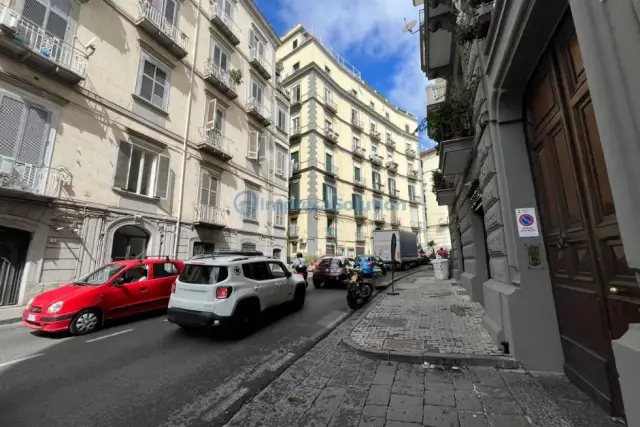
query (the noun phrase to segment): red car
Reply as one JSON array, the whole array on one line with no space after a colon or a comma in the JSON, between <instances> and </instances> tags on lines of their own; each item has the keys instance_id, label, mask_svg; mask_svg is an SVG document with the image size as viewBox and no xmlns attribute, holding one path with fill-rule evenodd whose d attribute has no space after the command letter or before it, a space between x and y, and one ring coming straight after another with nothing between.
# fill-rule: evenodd
<instances>
[{"instance_id":1,"label":"red car","mask_svg":"<svg viewBox=\"0 0 640 427\"><path fill-rule=\"evenodd\" d=\"M47 332L69 331L72 335L83 335L93 332L107 320L128 316L144 312L158 310L167 308L172 285L185 266L181 261L164 258L147 258L112 262L69 284L40 294L30 300L23 314L23 324L30 328Z\"/></svg>"}]
</instances>

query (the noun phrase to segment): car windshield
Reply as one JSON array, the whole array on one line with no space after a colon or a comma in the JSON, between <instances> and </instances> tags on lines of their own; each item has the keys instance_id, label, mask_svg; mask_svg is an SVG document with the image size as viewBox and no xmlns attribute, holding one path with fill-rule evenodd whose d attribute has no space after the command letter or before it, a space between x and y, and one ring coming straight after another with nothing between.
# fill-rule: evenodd
<instances>
[{"instance_id":1,"label":"car windshield","mask_svg":"<svg viewBox=\"0 0 640 427\"><path fill-rule=\"evenodd\" d=\"M373 260L373 256L369 255L360 255L357 259L358 262L365 261L371 261Z\"/></svg>"},{"instance_id":2,"label":"car windshield","mask_svg":"<svg viewBox=\"0 0 640 427\"><path fill-rule=\"evenodd\" d=\"M83 285L96 286L101 285L105 283L111 278L117 274L126 267L125 265L119 264L108 264L82 277L74 282L74 284L79 285Z\"/></svg>"}]
</instances>

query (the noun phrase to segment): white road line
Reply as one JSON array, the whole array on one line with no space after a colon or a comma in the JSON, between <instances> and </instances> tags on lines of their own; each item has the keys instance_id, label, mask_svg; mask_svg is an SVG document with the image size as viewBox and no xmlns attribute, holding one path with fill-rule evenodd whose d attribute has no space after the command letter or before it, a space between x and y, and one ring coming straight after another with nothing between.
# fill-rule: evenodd
<instances>
[{"instance_id":1,"label":"white road line","mask_svg":"<svg viewBox=\"0 0 640 427\"><path fill-rule=\"evenodd\" d=\"M269 370L274 371L276 371L288 361L296 355L293 353L288 353L285 355L280 359L271 365L269 366Z\"/></svg>"},{"instance_id":2,"label":"white road line","mask_svg":"<svg viewBox=\"0 0 640 427\"><path fill-rule=\"evenodd\" d=\"M129 329L128 329L117 332L107 335L96 338L89 340L86 341L86 343L90 343L98 341L115 336L130 332L134 330L133 328Z\"/></svg>"},{"instance_id":3,"label":"white road line","mask_svg":"<svg viewBox=\"0 0 640 427\"><path fill-rule=\"evenodd\" d=\"M44 355L44 353L38 353L32 355L16 359L15 359L11 361L0 363L0 368L1 368L12 365L18 363Z\"/></svg>"},{"instance_id":4,"label":"white road line","mask_svg":"<svg viewBox=\"0 0 640 427\"><path fill-rule=\"evenodd\" d=\"M231 395L212 410L207 413L201 418L207 422L211 422L232 406L235 402L241 398L250 391L248 388L243 388L238 390Z\"/></svg>"}]
</instances>

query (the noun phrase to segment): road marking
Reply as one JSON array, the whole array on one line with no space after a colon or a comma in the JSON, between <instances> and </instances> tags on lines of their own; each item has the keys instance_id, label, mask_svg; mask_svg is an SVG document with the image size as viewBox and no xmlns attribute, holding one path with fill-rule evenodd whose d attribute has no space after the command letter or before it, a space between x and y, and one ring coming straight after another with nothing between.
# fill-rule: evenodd
<instances>
[{"instance_id":1,"label":"road marking","mask_svg":"<svg viewBox=\"0 0 640 427\"><path fill-rule=\"evenodd\" d=\"M15 364L44 355L44 353L38 353L36 354L16 359L6 362L0 363L0 368L1 368Z\"/></svg>"},{"instance_id":2,"label":"road marking","mask_svg":"<svg viewBox=\"0 0 640 427\"><path fill-rule=\"evenodd\" d=\"M129 329L128 329L117 332L107 335L96 338L89 340L86 341L86 343L90 343L98 341L115 336L130 332L134 330L133 328Z\"/></svg>"},{"instance_id":3,"label":"road marking","mask_svg":"<svg viewBox=\"0 0 640 427\"><path fill-rule=\"evenodd\" d=\"M295 356L295 354L293 353L287 353L285 356L280 359L269 366L269 370L274 371L278 370L278 369Z\"/></svg>"},{"instance_id":4,"label":"road marking","mask_svg":"<svg viewBox=\"0 0 640 427\"><path fill-rule=\"evenodd\" d=\"M204 415L202 419L208 422L211 422L232 406L235 402L241 398L250 391L248 388L242 388L231 394L228 398L223 401L216 407L212 410Z\"/></svg>"}]
</instances>

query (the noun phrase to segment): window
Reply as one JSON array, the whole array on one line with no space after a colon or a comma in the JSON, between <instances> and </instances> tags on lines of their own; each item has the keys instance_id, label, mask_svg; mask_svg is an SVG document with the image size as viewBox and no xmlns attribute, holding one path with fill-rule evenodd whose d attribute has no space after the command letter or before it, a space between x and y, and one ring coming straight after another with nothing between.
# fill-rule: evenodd
<instances>
[{"instance_id":1,"label":"window","mask_svg":"<svg viewBox=\"0 0 640 427\"><path fill-rule=\"evenodd\" d=\"M361 180L361 168L356 166L355 168L354 166L354 179L356 182L360 182Z\"/></svg>"},{"instance_id":2,"label":"window","mask_svg":"<svg viewBox=\"0 0 640 427\"><path fill-rule=\"evenodd\" d=\"M386 132L386 141L388 141L388 142L392 140L391 135L391 133L390 132Z\"/></svg>"},{"instance_id":3,"label":"window","mask_svg":"<svg viewBox=\"0 0 640 427\"><path fill-rule=\"evenodd\" d=\"M301 129L300 124L300 117L295 117L293 118L292 119L292 128L291 133L294 134L300 133Z\"/></svg>"},{"instance_id":4,"label":"window","mask_svg":"<svg viewBox=\"0 0 640 427\"><path fill-rule=\"evenodd\" d=\"M395 179L391 178L388 178L388 182L389 194L394 195L395 195L396 192Z\"/></svg>"},{"instance_id":5,"label":"window","mask_svg":"<svg viewBox=\"0 0 640 427\"><path fill-rule=\"evenodd\" d=\"M356 231L357 237L362 238L364 236L363 229L363 225L361 224L357 224L356 227Z\"/></svg>"},{"instance_id":6,"label":"window","mask_svg":"<svg viewBox=\"0 0 640 427\"><path fill-rule=\"evenodd\" d=\"M40 166L44 163L48 137L51 124L52 112L21 97L12 93L0 90L0 133L0 171L5 171L15 163ZM35 174L37 170L33 169L33 173L25 173L26 184L32 188L40 185Z\"/></svg>"},{"instance_id":7,"label":"window","mask_svg":"<svg viewBox=\"0 0 640 427\"><path fill-rule=\"evenodd\" d=\"M359 120L359 112L357 110L353 109L352 110L352 115L351 113L352 122L358 122Z\"/></svg>"},{"instance_id":8,"label":"window","mask_svg":"<svg viewBox=\"0 0 640 427\"><path fill-rule=\"evenodd\" d=\"M353 137L353 147L356 148L360 148L361 146L361 144L359 138L355 137Z\"/></svg>"},{"instance_id":9,"label":"window","mask_svg":"<svg viewBox=\"0 0 640 427\"><path fill-rule=\"evenodd\" d=\"M300 198L300 183L298 182L294 182L289 185L290 204L290 208L293 209L299 209L300 207L300 202L299 204Z\"/></svg>"},{"instance_id":10,"label":"window","mask_svg":"<svg viewBox=\"0 0 640 427\"><path fill-rule=\"evenodd\" d=\"M371 101L369 105L371 109L375 110L375 105L373 101Z\"/></svg>"},{"instance_id":11,"label":"window","mask_svg":"<svg viewBox=\"0 0 640 427\"><path fill-rule=\"evenodd\" d=\"M250 138L249 145L248 149L249 149L247 157L252 160L258 161L262 161L265 159L266 145L266 137L262 134L255 131L250 131Z\"/></svg>"},{"instance_id":12,"label":"window","mask_svg":"<svg viewBox=\"0 0 640 427\"><path fill-rule=\"evenodd\" d=\"M217 2L222 8L224 15L232 19L233 18L233 14L234 6L233 0L218 0Z\"/></svg>"},{"instance_id":13,"label":"window","mask_svg":"<svg viewBox=\"0 0 640 427\"><path fill-rule=\"evenodd\" d=\"M325 66L325 72L329 73L330 75L331 71L330 68L327 66Z\"/></svg>"},{"instance_id":14,"label":"window","mask_svg":"<svg viewBox=\"0 0 640 427\"><path fill-rule=\"evenodd\" d=\"M146 196L161 198L166 198L168 194L168 189L170 166L170 160L168 156L157 154L125 141L120 141L114 180L114 187L127 191Z\"/></svg>"},{"instance_id":15,"label":"window","mask_svg":"<svg viewBox=\"0 0 640 427\"><path fill-rule=\"evenodd\" d=\"M251 98L255 100L258 104L263 105L264 93L265 90L263 85L254 79L252 79L251 84Z\"/></svg>"},{"instance_id":16,"label":"window","mask_svg":"<svg viewBox=\"0 0 640 427\"><path fill-rule=\"evenodd\" d=\"M337 189L323 182L323 199L327 208L331 208L335 209L337 200Z\"/></svg>"},{"instance_id":17,"label":"window","mask_svg":"<svg viewBox=\"0 0 640 427\"><path fill-rule=\"evenodd\" d=\"M333 131L333 124L331 120L327 119L325 119L325 129L328 133L329 132Z\"/></svg>"},{"instance_id":18,"label":"window","mask_svg":"<svg viewBox=\"0 0 640 427\"><path fill-rule=\"evenodd\" d=\"M261 61L266 55L266 49L267 51L265 39L253 29L250 29L250 40L251 56L259 58Z\"/></svg>"},{"instance_id":19,"label":"window","mask_svg":"<svg viewBox=\"0 0 640 427\"><path fill-rule=\"evenodd\" d=\"M226 112L220 103L218 103L216 99L209 99L207 102L207 108L205 120L205 125L208 141L212 143L220 143L220 136L224 135L223 124L224 126Z\"/></svg>"},{"instance_id":20,"label":"window","mask_svg":"<svg viewBox=\"0 0 640 427\"><path fill-rule=\"evenodd\" d=\"M293 72L295 72L299 70L300 68L300 64L299 62L295 62L297 63L293 64Z\"/></svg>"},{"instance_id":21,"label":"window","mask_svg":"<svg viewBox=\"0 0 640 427\"><path fill-rule=\"evenodd\" d=\"M263 281L270 280L271 278L270 270L266 262L257 262L253 263L247 263L242 265L243 273L246 278L251 280L258 281Z\"/></svg>"},{"instance_id":22,"label":"window","mask_svg":"<svg viewBox=\"0 0 640 427\"><path fill-rule=\"evenodd\" d=\"M376 134L376 124L372 122L371 124L370 122L370 133L372 134Z\"/></svg>"},{"instance_id":23,"label":"window","mask_svg":"<svg viewBox=\"0 0 640 427\"><path fill-rule=\"evenodd\" d=\"M292 101L295 102L299 102L301 99L301 89L300 85L297 85L292 88Z\"/></svg>"},{"instance_id":24,"label":"window","mask_svg":"<svg viewBox=\"0 0 640 427\"><path fill-rule=\"evenodd\" d=\"M245 192L245 205L244 218L251 220L257 220L258 195L258 189L248 186Z\"/></svg>"},{"instance_id":25,"label":"window","mask_svg":"<svg viewBox=\"0 0 640 427\"><path fill-rule=\"evenodd\" d=\"M275 225L281 227L285 226L284 225L284 216L285 204L281 201L279 201L275 203Z\"/></svg>"},{"instance_id":26,"label":"window","mask_svg":"<svg viewBox=\"0 0 640 427\"><path fill-rule=\"evenodd\" d=\"M209 285L211 285L222 282L228 278L229 276L227 267L219 266L214 266L199 264L186 264L184 269L179 279L182 283Z\"/></svg>"},{"instance_id":27,"label":"window","mask_svg":"<svg viewBox=\"0 0 640 427\"><path fill-rule=\"evenodd\" d=\"M352 95L356 96L357 98L358 93L356 89L352 89L351 91Z\"/></svg>"},{"instance_id":28,"label":"window","mask_svg":"<svg viewBox=\"0 0 640 427\"><path fill-rule=\"evenodd\" d=\"M415 193L415 186L413 185L408 185L408 189L409 199L412 201L414 199Z\"/></svg>"},{"instance_id":29,"label":"window","mask_svg":"<svg viewBox=\"0 0 640 427\"><path fill-rule=\"evenodd\" d=\"M213 65L226 73L228 71L229 59L230 55L227 51L223 49L212 39L211 44L211 57L213 61Z\"/></svg>"},{"instance_id":30,"label":"window","mask_svg":"<svg viewBox=\"0 0 640 427\"><path fill-rule=\"evenodd\" d=\"M383 218L382 207L382 201L378 199L375 199L374 202L374 209L375 219L379 219L378 220Z\"/></svg>"},{"instance_id":31,"label":"window","mask_svg":"<svg viewBox=\"0 0 640 427\"><path fill-rule=\"evenodd\" d=\"M283 151L278 149L276 152L276 174L281 176L285 176L286 172L286 161L287 153Z\"/></svg>"},{"instance_id":32,"label":"window","mask_svg":"<svg viewBox=\"0 0 640 427\"><path fill-rule=\"evenodd\" d=\"M170 82L170 71L158 61L153 58L149 55L143 52L141 59L136 92L139 96L157 107L166 110L168 105Z\"/></svg>"},{"instance_id":33,"label":"window","mask_svg":"<svg viewBox=\"0 0 640 427\"><path fill-rule=\"evenodd\" d=\"M292 49L296 49L298 46L298 41L296 38L294 41L293 39L292 48Z\"/></svg>"},{"instance_id":34,"label":"window","mask_svg":"<svg viewBox=\"0 0 640 427\"><path fill-rule=\"evenodd\" d=\"M285 110L282 106L278 105L278 109L277 126L279 129L286 132L287 114Z\"/></svg>"},{"instance_id":35,"label":"window","mask_svg":"<svg viewBox=\"0 0 640 427\"><path fill-rule=\"evenodd\" d=\"M300 161L299 160L299 153L297 150L296 152L292 152L290 155L290 158L293 165L299 166Z\"/></svg>"},{"instance_id":36,"label":"window","mask_svg":"<svg viewBox=\"0 0 640 427\"><path fill-rule=\"evenodd\" d=\"M242 251L256 251L256 244L247 242L246 243L242 243L241 248Z\"/></svg>"},{"instance_id":37,"label":"window","mask_svg":"<svg viewBox=\"0 0 640 427\"><path fill-rule=\"evenodd\" d=\"M329 245L329 244L325 246L325 251L326 255L331 255L331 256L335 255L335 245ZM337 259L340 264L341 266L341 262ZM332 264L338 264L333 262L332 262ZM335 261L336 259L332 260Z\"/></svg>"},{"instance_id":38,"label":"window","mask_svg":"<svg viewBox=\"0 0 640 427\"><path fill-rule=\"evenodd\" d=\"M217 197L218 185L219 181L218 178L207 172L203 171L201 175L200 194L200 204L204 206L215 207L217 206Z\"/></svg>"},{"instance_id":39,"label":"window","mask_svg":"<svg viewBox=\"0 0 640 427\"><path fill-rule=\"evenodd\" d=\"M68 40L75 34L68 34L66 31L74 26L70 20L71 4L66 0L43 1L41 0L24 0L22 13L22 17L36 25L46 30L46 32L62 40ZM63 55L63 49L54 49L54 55L59 57Z\"/></svg>"},{"instance_id":40,"label":"window","mask_svg":"<svg viewBox=\"0 0 640 427\"><path fill-rule=\"evenodd\" d=\"M215 245L214 243L206 242L194 242L193 247L193 255L201 254L206 253L213 253L215 249Z\"/></svg>"},{"instance_id":41,"label":"window","mask_svg":"<svg viewBox=\"0 0 640 427\"><path fill-rule=\"evenodd\" d=\"M137 266L130 269L124 272L122 276L125 284L127 284L146 280L148 277L148 265L140 265L142 266Z\"/></svg>"},{"instance_id":42,"label":"window","mask_svg":"<svg viewBox=\"0 0 640 427\"><path fill-rule=\"evenodd\" d=\"M328 153L325 153L325 170L328 172L332 172L333 170L333 163L332 154Z\"/></svg>"},{"instance_id":43,"label":"window","mask_svg":"<svg viewBox=\"0 0 640 427\"><path fill-rule=\"evenodd\" d=\"M272 253L274 258L279 259L281 258L281 249L276 248L275 250L274 248Z\"/></svg>"},{"instance_id":44,"label":"window","mask_svg":"<svg viewBox=\"0 0 640 427\"><path fill-rule=\"evenodd\" d=\"M381 187L381 180L380 173L376 171L372 171L372 180L374 188L375 189L379 190Z\"/></svg>"},{"instance_id":45,"label":"window","mask_svg":"<svg viewBox=\"0 0 640 427\"><path fill-rule=\"evenodd\" d=\"M377 146L372 144L372 147L371 148L372 154L377 154L378 150L377 151Z\"/></svg>"},{"instance_id":46,"label":"window","mask_svg":"<svg viewBox=\"0 0 640 427\"><path fill-rule=\"evenodd\" d=\"M281 263L277 262L269 262L266 264L268 264L272 278L277 278L277 279L286 277L286 269Z\"/></svg>"},{"instance_id":47,"label":"window","mask_svg":"<svg viewBox=\"0 0 640 427\"><path fill-rule=\"evenodd\" d=\"M388 112L384 114L386 115L385 116L387 120L390 120L390 116Z\"/></svg>"},{"instance_id":48,"label":"window","mask_svg":"<svg viewBox=\"0 0 640 427\"><path fill-rule=\"evenodd\" d=\"M409 132L409 125L405 125L405 130L408 134Z\"/></svg>"},{"instance_id":49,"label":"window","mask_svg":"<svg viewBox=\"0 0 640 427\"><path fill-rule=\"evenodd\" d=\"M176 266L172 263L157 263L152 265L153 277L154 279L163 278L179 275L178 270Z\"/></svg>"},{"instance_id":50,"label":"window","mask_svg":"<svg viewBox=\"0 0 640 427\"><path fill-rule=\"evenodd\" d=\"M327 104L331 104L332 102L332 93L328 87L325 87L324 97L325 99L325 103Z\"/></svg>"},{"instance_id":51,"label":"window","mask_svg":"<svg viewBox=\"0 0 640 427\"><path fill-rule=\"evenodd\" d=\"M354 215L358 216L362 215L363 209L362 196L358 194L352 194L352 203L353 207Z\"/></svg>"}]
</instances>

